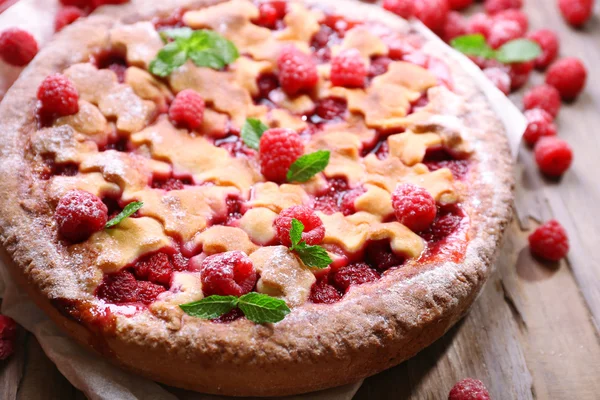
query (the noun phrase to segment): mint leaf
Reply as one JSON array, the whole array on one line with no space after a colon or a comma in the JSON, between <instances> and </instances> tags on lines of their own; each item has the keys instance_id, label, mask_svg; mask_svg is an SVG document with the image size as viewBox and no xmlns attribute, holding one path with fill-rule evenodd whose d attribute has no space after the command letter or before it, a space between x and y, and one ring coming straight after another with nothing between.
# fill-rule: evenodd
<instances>
[{"instance_id":1,"label":"mint leaf","mask_svg":"<svg viewBox=\"0 0 600 400\"><path fill-rule=\"evenodd\" d=\"M132 202L125 206L125 207L117 216L110 220L106 223L105 228L110 228L118 224L124 220L124 219L129 217L143 207L143 202Z\"/></svg>"},{"instance_id":2,"label":"mint leaf","mask_svg":"<svg viewBox=\"0 0 600 400\"><path fill-rule=\"evenodd\" d=\"M215 319L227 313L237 306L238 302L238 298L234 296L225 296L213 295L194 302L183 304L179 306L187 315L203 319Z\"/></svg>"},{"instance_id":3,"label":"mint leaf","mask_svg":"<svg viewBox=\"0 0 600 400\"><path fill-rule=\"evenodd\" d=\"M316 174L324 170L328 165L330 158L330 151L320 150L313 153L304 155L297 159L290 167L287 173L287 180L290 182L306 182Z\"/></svg>"},{"instance_id":4,"label":"mint leaf","mask_svg":"<svg viewBox=\"0 0 600 400\"><path fill-rule=\"evenodd\" d=\"M328 267L333 261L330 257L326 250L322 247L317 245L312 246L308 245L304 242L302 242L293 249L300 258L305 265L313 268L322 269Z\"/></svg>"},{"instance_id":5,"label":"mint leaf","mask_svg":"<svg viewBox=\"0 0 600 400\"><path fill-rule=\"evenodd\" d=\"M290 309L284 301L267 295L254 292L239 297L238 306L240 309L249 320L259 324L266 323L275 323L284 319L286 315L290 313Z\"/></svg>"},{"instance_id":6,"label":"mint leaf","mask_svg":"<svg viewBox=\"0 0 600 400\"><path fill-rule=\"evenodd\" d=\"M261 136L265 131L269 129L261 120L252 118L247 118L241 130L241 137L244 143L249 147L253 149L258 150Z\"/></svg>"},{"instance_id":7,"label":"mint leaf","mask_svg":"<svg viewBox=\"0 0 600 400\"><path fill-rule=\"evenodd\" d=\"M300 242L302 238L302 233L304 229L304 226L301 221L297 220L298 219L293 218L291 224L290 234L290 238L292 245L290 249L294 251L295 248Z\"/></svg>"},{"instance_id":8,"label":"mint leaf","mask_svg":"<svg viewBox=\"0 0 600 400\"><path fill-rule=\"evenodd\" d=\"M495 58L502 63L508 64L511 63L525 62L536 59L542 52L542 50L538 43L528 39L516 39L506 43L497 50Z\"/></svg>"},{"instance_id":9,"label":"mint leaf","mask_svg":"<svg viewBox=\"0 0 600 400\"><path fill-rule=\"evenodd\" d=\"M221 69L236 60L239 56L239 52L233 43L214 31L204 30L192 30L189 28L179 28L161 31L161 37L164 41L173 40L165 45L158 53L156 58L150 64L150 72L157 76L166 77L190 58L197 66L217 69Z\"/></svg>"},{"instance_id":10,"label":"mint leaf","mask_svg":"<svg viewBox=\"0 0 600 400\"><path fill-rule=\"evenodd\" d=\"M460 36L456 38L451 41L451 46L457 50L465 54L470 55L476 56L483 57L487 59L494 58L495 52L492 48L488 45L484 36L480 34L474 34L470 35L466 35Z\"/></svg>"}]
</instances>

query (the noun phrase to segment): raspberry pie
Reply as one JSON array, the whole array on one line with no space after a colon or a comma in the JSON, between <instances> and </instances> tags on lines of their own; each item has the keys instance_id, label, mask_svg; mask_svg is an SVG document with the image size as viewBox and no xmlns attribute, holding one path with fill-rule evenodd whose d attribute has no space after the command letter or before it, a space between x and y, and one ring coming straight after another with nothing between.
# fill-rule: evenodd
<instances>
[{"instance_id":1,"label":"raspberry pie","mask_svg":"<svg viewBox=\"0 0 600 400\"><path fill-rule=\"evenodd\" d=\"M116 7L106 7L64 29L34 60L0 105L1 164L0 223L2 241L14 260L11 272L49 316L77 341L127 369L163 383L208 393L245 396L268 396L301 393L349 383L400 363L440 337L465 313L485 282L511 212L512 168L505 131L484 96L439 44L428 41L409 23L374 6L340 0L291 2L147 0Z\"/></svg>"}]
</instances>

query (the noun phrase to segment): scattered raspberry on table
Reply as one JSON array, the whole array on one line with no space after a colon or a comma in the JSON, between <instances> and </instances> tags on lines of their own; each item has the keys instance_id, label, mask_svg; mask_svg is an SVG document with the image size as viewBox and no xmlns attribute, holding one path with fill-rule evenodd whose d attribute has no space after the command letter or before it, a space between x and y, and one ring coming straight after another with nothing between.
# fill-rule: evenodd
<instances>
[{"instance_id":1,"label":"scattered raspberry on table","mask_svg":"<svg viewBox=\"0 0 600 400\"><path fill-rule=\"evenodd\" d=\"M448 396L448 400L490 400L489 392L483 383L479 380L471 378L466 378L466 379L459 381L451 390Z\"/></svg>"},{"instance_id":2,"label":"scattered raspberry on table","mask_svg":"<svg viewBox=\"0 0 600 400\"><path fill-rule=\"evenodd\" d=\"M558 60L551 65L547 71L546 80L546 84L553 86L557 89L564 100L570 101L576 99L585 87L587 76L587 70L583 63L578 58L572 57L567 57Z\"/></svg>"},{"instance_id":3,"label":"scattered raspberry on table","mask_svg":"<svg viewBox=\"0 0 600 400\"><path fill-rule=\"evenodd\" d=\"M552 86L546 85L540 85L528 90L523 97L523 103L525 110L530 110L536 108L542 109L548 113L554 118L557 116L561 106L561 99L560 94L557 89Z\"/></svg>"},{"instance_id":4,"label":"scattered raspberry on table","mask_svg":"<svg viewBox=\"0 0 600 400\"><path fill-rule=\"evenodd\" d=\"M569 242L567 232L557 220L550 220L536 229L528 238L531 252L536 256L544 260L551 261L558 261L566 256L569 250Z\"/></svg>"},{"instance_id":5,"label":"scattered raspberry on table","mask_svg":"<svg viewBox=\"0 0 600 400\"><path fill-rule=\"evenodd\" d=\"M568 143L563 140L553 136L547 136L538 140L534 148L535 158L539 168L542 173L549 177L557 178L563 175L569 168L572 162L573 156L572 151Z\"/></svg>"},{"instance_id":6,"label":"scattered raspberry on table","mask_svg":"<svg viewBox=\"0 0 600 400\"><path fill-rule=\"evenodd\" d=\"M581 27L589 20L593 12L594 0L558 0L559 8L563 16L568 23L576 27Z\"/></svg>"},{"instance_id":7,"label":"scattered raspberry on table","mask_svg":"<svg viewBox=\"0 0 600 400\"><path fill-rule=\"evenodd\" d=\"M557 128L553 122L553 117L545 111L541 109L533 109L525 112L525 116L527 120L527 127L523 135L524 141L530 146L534 146L540 138L547 136L556 136L557 132Z\"/></svg>"},{"instance_id":8,"label":"scattered raspberry on table","mask_svg":"<svg viewBox=\"0 0 600 400\"><path fill-rule=\"evenodd\" d=\"M84 15L84 12L79 8L72 6L67 6L60 9L57 14L55 20L55 31L58 32L62 30L66 26L71 24Z\"/></svg>"},{"instance_id":9,"label":"scattered raspberry on table","mask_svg":"<svg viewBox=\"0 0 600 400\"><path fill-rule=\"evenodd\" d=\"M38 45L34 37L26 31L16 28L11 28L0 33L0 58L10 65L17 66L25 66L34 58L38 51Z\"/></svg>"}]
</instances>

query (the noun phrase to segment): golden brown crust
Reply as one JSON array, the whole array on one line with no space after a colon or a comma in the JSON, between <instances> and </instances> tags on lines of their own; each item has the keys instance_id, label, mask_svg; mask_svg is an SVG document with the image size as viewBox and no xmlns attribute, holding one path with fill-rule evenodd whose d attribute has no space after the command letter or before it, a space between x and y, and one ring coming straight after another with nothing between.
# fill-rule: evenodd
<instances>
[{"instance_id":1,"label":"golden brown crust","mask_svg":"<svg viewBox=\"0 0 600 400\"><path fill-rule=\"evenodd\" d=\"M286 319L275 325L258 325L244 319L228 324L216 324L185 316L181 330L172 332L164 321L145 311L129 317L117 315L112 329L90 326L84 315L77 321L58 312L54 304L67 298L95 302L79 287L86 281L85 270L74 274L67 256L45 228L53 223L51 218L39 210L43 205L35 203L37 188L24 158L27 134L36 129L32 110L38 85L44 77L86 58L92 48L106 40L106 32L117 20L136 21L179 6L211 4L216 1L155 1L138 1L119 9L111 7L67 29L42 51L13 87L0 106L0 157L0 233L3 244L15 262L9 268L40 306L77 341L96 350L119 365L155 380L176 386L208 393L243 396L271 396L307 392L352 382L390 367L412 356L444 334L468 309L488 276L505 227L510 220L513 182L511 157L503 127L490 108L486 98L451 59L445 58L452 70L457 91L467 99L469 110L463 117L466 125L472 128L466 140L474 147L475 168L468 177L473 195L463 205L471 219L470 239L464 260L458 264L450 262L421 266L418 272L406 268L391 272L375 283L358 287L348 293L341 302L331 305L307 304L294 310ZM405 22L373 6L332 0L308 2L323 4L348 17L379 21L399 30L409 29ZM439 46L430 44L437 53Z\"/></svg>"}]
</instances>

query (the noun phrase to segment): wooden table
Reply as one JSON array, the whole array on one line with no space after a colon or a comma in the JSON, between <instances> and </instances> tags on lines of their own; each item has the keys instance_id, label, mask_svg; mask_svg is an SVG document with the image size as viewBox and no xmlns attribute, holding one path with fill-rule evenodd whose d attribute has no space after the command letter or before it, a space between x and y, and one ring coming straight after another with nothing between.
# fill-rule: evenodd
<instances>
[{"instance_id":1,"label":"wooden table","mask_svg":"<svg viewBox=\"0 0 600 400\"><path fill-rule=\"evenodd\" d=\"M564 106L558 120L560 135L570 143L575 153L574 166L560 182L550 182L539 175L530 151L523 148L519 155L518 183L516 207L518 217L511 225L493 275L467 317L437 342L408 362L366 380L355 399L445 399L454 382L466 377L480 378L488 387L493 399L561 399L580 400L600 398L600 252L597 247L600 236L600 224L597 219L600 202L600 25L599 15L582 31L575 31L564 24L552 0L527 0L526 10L533 28L550 27L560 33L563 55L577 56L584 60L590 71L587 90L575 104ZM54 399L67 400L85 398L80 392L72 387L45 356L34 337L25 336L16 355L0 368L0 399ZM527 235L537 222L555 217L569 230L571 249L568 260L552 266L543 265L531 258L527 246ZM542 82L542 76L536 76L532 83Z\"/></svg>"}]
</instances>

